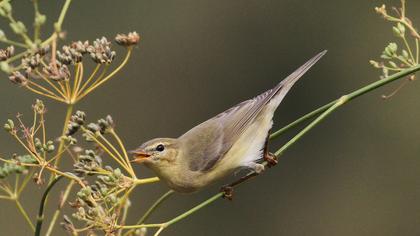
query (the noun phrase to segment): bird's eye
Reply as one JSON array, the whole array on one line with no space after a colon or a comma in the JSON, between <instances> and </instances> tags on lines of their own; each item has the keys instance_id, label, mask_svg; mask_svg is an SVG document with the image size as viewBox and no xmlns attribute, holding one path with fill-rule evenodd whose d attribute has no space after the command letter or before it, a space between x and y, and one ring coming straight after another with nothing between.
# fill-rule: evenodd
<instances>
[{"instance_id":1,"label":"bird's eye","mask_svg":"<svg viewBox=\"0 0 420 236\"><path fill-rule=\"evenodd\" d=\"M162 152L163 151L164 151L165 148L164 145L160 144L157 146L156 145L156 149L155 147L156 151Z\"/></svg>"}]
</instances>

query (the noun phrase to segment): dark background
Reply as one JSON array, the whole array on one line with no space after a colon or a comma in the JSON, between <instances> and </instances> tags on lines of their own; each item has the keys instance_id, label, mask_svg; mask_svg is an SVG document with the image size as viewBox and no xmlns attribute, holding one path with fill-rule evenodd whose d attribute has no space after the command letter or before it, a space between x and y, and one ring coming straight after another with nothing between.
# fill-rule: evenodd
<instances>
[{"instance_id":1,"label":"dark background","mask_svg":"<svg viewBox=\"0 0 420 236\"><path fill-rule=\"evenodd\" d=\"M328 53L291 91L276 114L274 130L321 105L344 94L378 79L379 72L369 65L368 60L378 58L385 45L394 40L390 25L374 13L374 7L382 4L399 6L399 1L335 1L257 0L219 1L162 1L158 0L130 1L90 1L74 0L63 26L68 32L67 40L92 39L103 35L112 38L116 33L136 30L142 37L141 45L134 51L131 61L118 76L78 104L78 108L87 111L91 121L110 113L117 122L117 129L130 149L153 137L176 137L195 125L241 101L252 97L273 86L312 56L324 49L329 49ZM221 200L165 230L163 235L420 235L420 196L419 95L420 84L416 81L407 86L391 99L383 100L380 95L390 93L398 86L397 82L355 100L343 107L314 129L282 156L279 165L237 189L234 202ZM30 106L37 96L12 85L4 74L0 84L1 121L19 112L30 115ZM179 214L212 195L218 190L221 183L197 194L174 196L152 217L151 222L161 222ZM2 235L31 235L30 231L13 204L1 201L0 224ZM148 205L168 188L162 184L136 188L129 218L131 223L141 216ZM47 116L50 136L59 135L65 111L63 105L45 99L49 109ZM43 188L34 187L23 196L24 205L30 208L30 215L34 218ZM33 15L30 1L14 0L13 4L17 16L30 24ZM64 1L40 1L41 11L47 15L50 23L55 20ZM23 150L4 132L0 137L0 152L3 156ZM408 0L408 15L419 25L420 2ZM292 132L270 145L273 151L292 136ZM151 172L142 167L137 170L141 176L152 176ZM55 206L58 193L54 193L49 204ZM0 28L7 29L7 22L1 19ZM59 226L54 235L65 234Z\"/></svg>"}]
</instances>

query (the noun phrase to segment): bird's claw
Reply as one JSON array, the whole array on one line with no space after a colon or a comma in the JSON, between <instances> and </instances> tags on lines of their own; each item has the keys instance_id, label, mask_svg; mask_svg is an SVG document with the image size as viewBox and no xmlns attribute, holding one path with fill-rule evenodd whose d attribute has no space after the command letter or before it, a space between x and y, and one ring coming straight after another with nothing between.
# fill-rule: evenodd
<instances>
[{"instance_id":1,"label":"bird's claw","mask_svg":"<svg viewBox=\"0 0 420 236\"><path fill-rule=\"evenodd\" d=\"M278 160L277 156L272 153L268 152L264 157L264 159L267 163L267 167L269 167L269 168L274 166L277 165L278 161Z\"/></svg>"},{"instance_id":2,"label":"bird's claw","mask_svg":"<svg viewBox=\"0 0 420 236\"><path fill-rule=\"evenodd\" d=\"M223 196L222 197L231 201L233 200L233 193L234 188L232 186L228 185L221 187L221 190L219 191L223 192Z\"/></svg>"}]
</instances>

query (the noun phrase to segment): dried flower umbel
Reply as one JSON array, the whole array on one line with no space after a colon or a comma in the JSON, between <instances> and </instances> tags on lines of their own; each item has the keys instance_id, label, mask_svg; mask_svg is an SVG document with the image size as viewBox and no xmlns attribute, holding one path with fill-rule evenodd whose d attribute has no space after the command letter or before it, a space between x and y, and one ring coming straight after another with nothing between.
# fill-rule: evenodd
<instances>
[{"instance_id":1,"label":"dried flower umbel","mask_svg":"<svg viewBox=\"0 0 420 236\"><path fill-rule=\"evenodd\" d=\"M74 104L90 93L105 82L113 77L126 63L131 55L132 45L138 44L138 33L130 33L123 38L120 34L116 37L121 41L125 41L124 45L127 49L127 53L122 63L111 72L107 73L116 56L116 52L111 49L111 43L104 37L95 40L92 45L87 41L77 41L70 44L62 46L62 50L50 51L48 46L37 49L34 53L26 55L22 60L20 65L15 68L20 68L20 70L11 70L10 80L15 83L21 85L31 91L40 95L62 102L69 104ZM89 75L84 69L84 59L87 54L97 65ZM0 61L7 61L13 53L13 47L8 48L0 51ZM3 65L9 70L9 66Z\"/></svg>"},{"instance_id":2,"label":"dried flower umbel","mask_svg":"<svg viewBox=\"0 0 420 236\"><path fill-rule=\"evenodd\" d=\"M402 45L395 42L390 42L385 48L382 53L381 58L383 61L370 60L370 64L376 68L380 69L382 72L381 79L387 78L388 76L419 64L419 52L420 50L419 45L420 35L413 25L411 20L406 15L406 2L402 0L400 8L391 8L396 13L396 17L389 14L385 5L375 8L375 11L379 14L386 20L395 24L392 28L392 31ZM395 94L409 82L415 80L415 76L413 74L392 92L388 95L383 95L383 98L390 98Z\"/></svg>"}]
</instances>

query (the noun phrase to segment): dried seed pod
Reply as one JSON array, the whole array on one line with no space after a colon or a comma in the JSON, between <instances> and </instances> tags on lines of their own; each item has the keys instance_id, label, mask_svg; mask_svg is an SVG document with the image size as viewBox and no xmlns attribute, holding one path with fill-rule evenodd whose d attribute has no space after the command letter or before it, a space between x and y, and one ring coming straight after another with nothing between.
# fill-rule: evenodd
<instances>
[{"instance_id":1,"label":"dried seed pod","mask_svg":"<svg viewBox=\"0 0 420 236\"><path fill-rule=\"evenodd\" d=\"M117 36L115 38L116 43L122 46L124 46L126 47L138 44L140 37L138 33L134 31L127 34L117 34Z\"/></svg>"},{"instance_id":2,"label":"dried seed pod","mask_svg":"<svg viewBox=\"0 0 420 236\"><path fill-rule=\"evenodd\" d=\"M8 59L12 56L14 55L14 47L12 46L10 46L5 49L0 49L0 61L4 61Z\"/></svg>"},{"instance_id":3,"label":"dried seed pod","mask_svg":"<svg viewBox=\"0 0 420 236\"><path fill-rule=\"evenodd\" d=\"M99 64L110 64L113 60L114 59L116 54L114 50L113 52L110 47L110 42L104 37L100 38L102 39L96 39L93 43L93 45L91 45L87 48L87 52L89 53L91 57L94 61L95 62Z\"/></svg>"},{"instance_id":4,"label":"dried seed pod","mask_svg":"<svg viewBox=\"0 0 420 236\"><path fill-rule=\"evenodd\" d=\"M28 81L27 77L20 72L18 71L14 71L9 77L9 79L12 83L17 84L23 86L27 85Z\"/></svg>"}]
</instances>

